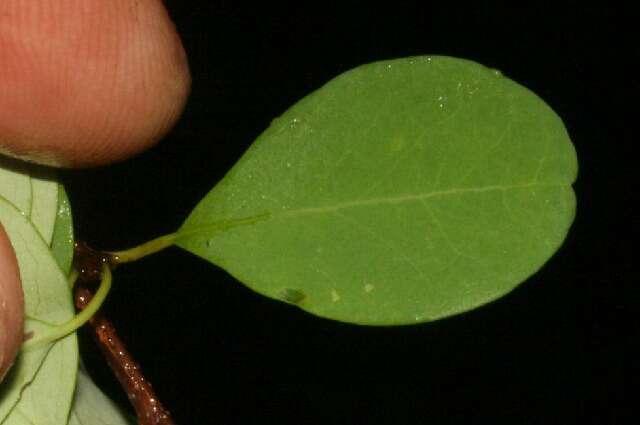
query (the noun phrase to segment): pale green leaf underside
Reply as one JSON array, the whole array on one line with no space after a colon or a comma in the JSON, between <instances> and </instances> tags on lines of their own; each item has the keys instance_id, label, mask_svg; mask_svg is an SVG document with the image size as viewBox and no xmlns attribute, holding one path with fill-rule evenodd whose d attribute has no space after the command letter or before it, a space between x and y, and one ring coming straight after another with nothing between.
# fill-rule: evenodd
<instances>
[{"instance_id":1,"label":"pale green leaf underside","mask_svg":"<svg viewBox=\"0 0 640 425\"><path fill-rule=\"evenodd\" d=\"M202 200L178 232L178 245L220 266L263 295L291 302L319 316L363 324L403 324L433 320L472 309L507 293L541 267L561 244L574 217L575 199L571 185L577 174L576 154L561 120L544 102L527 89L489 69L469 61L445 57L420 57L368 64L345 73L294 105L264 132L222 181ZM245 221L237 226L218 224Z\"/></svg>"},{"instance_id":2,"label":"pale green leaf underside","mask_svg":"<svg viewBox=\"0 0 640 425\"><path fill-rule=\"evenodd\" d=\"M72 399L75 386L78 360L78 350L75 332L52 345L50 350L32 382L28 385L20 397L19 401L3 424L8 425L21 424L23 419L27 419L27 424L58 425L67 423L69 411L71 407Z\"/></svg>"},{"instance_id":3,"label":"pale green leaf underside","mask_svg":"<svg viewBox=\"0 0 640 425\"><path fill-rule=\"evenodd\" d=\"M58 209L59 198L58 193L59 184L56 180L52 170L39 170L38 177L31 176L32 199L30 215L30 219L35 227L41 234L44 240L50 244L52 240Z\"/></svg>"},{"instance_id":4,"label":"pale green leaf underside","mask_svg":"<svg viewBox=\"0 0 640 425\"><path fill-rule=\"evenodd\" d=\"M52 169L22 162L0 156L0 196L10 202L30 220L47 243L51 242L55 223L58 201L58 183Z\"/></svg>"},{"instance_id":5,"label":"pale green leaf underside","mask_svg":"<svg viewBox=\"0 0 640 425\"><path fill-rule=\"evenodd\" d=\"M31 209L31 180L29 175L23 171L27 167L20 162L4 157L0 155L0 195L11 202L18 209L28 214Z\"/></svg>"},{"instance_id":6,"label":"pale green leaf underside","mask_svg":"<svg viewBox=\"0 0 640 425\"><path fill-rule=\"evenodd\" d=\"M17 421L16 408L20 399L22 390L28 384L32 382L48 354L51 346L48 346L41 349L20 353L5 379L0 385L0 423L5 424L12 418ZM32 331L46 331L48 327L35 322L28 321L26 324Z\"/></svg>"},{"instance_id":7,"label":"pale green leaf underside","mask_svg":"<svg viewBox=\"0 0 640 425\"><path fill-rule=\"evenodd\" d=\"M12 239L12 244L22 246L18 254L28 313L35 303L32 295L39 295L41 286L51 277L55 280L56 273L48 274L47 266L41 267L38 258L43 255L42 244L51 239L52 227L51 217L55 217L57 198L57 184L53 180L50 172L45 172L39 167L0 157L0 198L4 204L4 214L0 214L0 220ZM65 341L50 351L50 347L26 353L21 353L11 371L0 388L0 419L5 423L13 423L20 420L19 407L26 405L41 386L34 379L39 370L43 370L43 376L50 372L51 367L42 365L45 358L60 359L60 349L75 347L74 341ZM27 318L25 326L27 330L38 332L46 332L48 326L40 321ZM27 383L31 383L30 387L21 394L22 389ZM61 287L64 294L68 295L67 287ZM52 293L44 291L45 298ZM62 380L62 390L66 381ZM39 197L38 201L34 201L34 197ZM70 375L72 383L74 373ZM46 307L42 312L47 313ZM30 317L37 318L38 314ZM42 382L41 377L37 381Z\"/></svg>"},{"instance_id":8,"label":"pale green leaf underside","mask_svg":"<svg viewBox=\"0 0 640 425\"><path fill-rule=\"evenodd\" d=\"M8 376L2 383L2 389L0 393L0 421L5 424L21 423L25 418L35 423L65 423L73 394L78 357L76 336L72 334L50 346L37 350L20 353ZM0 221L8 234L17 257L25 296L26 331L36 333L45 332L49 326L65 322L73 317L74 312L67 280L49 249L48 244L26 215L5 199L0 196Z\"/></svg>"},{"instance_id":9,"label":"pale green leaf underside","mask_svg":"<svg viewBox=\"0 0 640 425\"><path fill-rule=\"evenodd\" d=\"M69 201L62 185L57 182L50 170L3 158L0 162L0 198L4 198L4 206L0 200L0 220L7 229L16 250L21 269L27 307L26 329L35 333L48 332L51 323L60 323L71 317L70 293L64 277L69 272L73 255L73 225ZM96 424L102 423L113 425L129 423L110 400L94 385L86 375L79 376L77 387L75 381L78 357L76 335L71 335L56 343L40 349L21 353L9 374L0 386L0 423L7 425L36 424L42 425L51 424ZM46 243L50 243L50 250L46 251ZM73 407L69 413L73 398Z\"/></svg>"},{"instance_id":10,"label":"pale green leaf underside","mask_svg":"<svg viewBox=\"0 0 640 425\"><path fill-rule=\"evenodd\" d=\"M131 425L133 422L121 411L117 405L104 395L81 367L78 372L76 392L73 406L69 418L69 425Z\"/></svg>"}]
</instances>

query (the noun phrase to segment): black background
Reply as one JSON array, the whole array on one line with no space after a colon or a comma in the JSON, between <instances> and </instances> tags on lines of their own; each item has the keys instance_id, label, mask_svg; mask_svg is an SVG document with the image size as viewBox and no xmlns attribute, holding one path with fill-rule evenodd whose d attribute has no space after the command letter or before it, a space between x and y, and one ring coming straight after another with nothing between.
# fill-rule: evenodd
<instances>
[{"instance_id":1,"label":"black background","mask_svg":"<svg viewBox=\"0 0 640 425\"><path fill-rule=\"evenodd\" d=\"M636 188L632 149L638 133L634 102L640 93L634 61L640 57L630 12L609 7L587 8L582 6L510 8L454 3L436 9L430 2L338 5L327 2L250 6L230 1L172 1L166 2L188 52L194 87L182 120L156 148L136 158L107 168L64 172L64 178L72 203L78 237L101 249L122 249L176 230L193 207L225 173L263 129L293 103L338 74L363 63L411 55L436 54L464 57L497 69L537 93L563 118L575 145L580 163L577 218L564 245L542 270L505 298L468 314L428 324L395 328L372 328L353 326L316 318L290 306L257 296L219 269L175 247L118 270L106 310L179 424L332 423L428 424L503 422L518 424L633 424L634 406L628 403L637 359L629 351L638 334L638 292L632 286L632 203ZM90 340L85 338L83 354L96 381L126 407L126 400Z\"/></svg>"}]
</instances>

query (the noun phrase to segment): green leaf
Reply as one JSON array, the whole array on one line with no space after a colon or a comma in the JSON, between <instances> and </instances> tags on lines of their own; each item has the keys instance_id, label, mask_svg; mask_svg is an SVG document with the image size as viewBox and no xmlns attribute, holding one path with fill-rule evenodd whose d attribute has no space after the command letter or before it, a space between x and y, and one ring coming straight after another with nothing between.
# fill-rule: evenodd
<instances>
[{"instance_id":1,"label":"green leaf","mask_svg":"<svg viewBox=\"0 0 640 425\"><path fill-rule=\"evenodd\" d=\"M58 189L59 185L52 170L43 168L35 168L31 174L32 202L29 216L36 229L40 232L45 242L50 243L52 240L58 209L57 207L59 202Z\"/></svg>"},{"instance_id":2,"label":"green leaf","mask_svg":"<svg viewBox=\"0 0 640 425\"><path fill-rule=\"evenodd\" d=\"M368 64L341 75L290 108L264 132L219 184L201 201L176 234L176 244L220 266L260 294L290 302L319 316L363 324L404 324L433 320L470 310L506 294L541 267L560 246L574 218L575 198L571 185L577 174L576 154L560 118L532 92L495 71L470 61L446 57L419 57Z\"/></svg>"},{"instance_id":3,"label":"green leaf","mask_svg":"<svg viewBox=\"0 0 640 425\"><path fill-rule=\"evenodd\" d=\"M69 411L75 383L78 355L76 336L72 334L48 346L30 351L21 351L7 378L2 383L0 394L0 420L4 424L22 423L26 420L40 424L54 424L65 423ZM25 299L26 332L37 334L46 331L49 327L66 322L73 317L74 311L71 301L71 295L66 278L50 251L48 244L25 214L0 196L0 219L12 243L19 265Z\"/></svg>"},{"instance_id":4,"label":"green leaf","mask_svg":"<svg viewBox=\"0 0 640 425\"><path fill-rule=\"evenodd\" d=\"M69 425L131 425L137 422L123 413L117 405L102 393L87 374L81 366L78 373L77 385L74 402L69 418Z\"/></svg>"},{"instance_id":5,"label":"green leaf","mask_svg":"<svg viewBox=\"0 0 640 425\"><path fill-rule=\"evenodd\" d=\"M78 350L75 332L53 344L50 350L32 382L28 384L21 395L19 401L5 420L4 425L11 425L24 423L25 418L27 424L49 424L54 425L65 424L68 417L76 382L76 377L78 357Z\"/></svg>"},{"instance_id":6,"label":"green leaf","mask_svg":"<svg viewBox=\"0 0 640 425\"><path fill-rule=\"evenodd\" d=\"M70 294L64 277L70 270L73 253L73 227L69 201L63 186L56 182L51 170L0 158L0 183L0 197L8 198L0 201L0 220L7 229L17 254L20 265L27 306L26 330L33 333L47 332L54 323L61 323L71 317L65 304L69 304ZM119 412L112 402L107 399L81 370L77 388L75 380L77 368L78 353L75 335L71 335L53 344L36 350L21 352L9 374L0 387L0 422L6 425L35 424L65 424L68 417L71 424L84 423L88 424L101 423L115 425L122 423L135 423ZM50 251L42 244L51 243ZM74 392L73 410L69 413ZM56 262L63 273L55 267Z\"/></svg>"},{"instance_id":7,"label":"green leaf","mask_svg":"<svg viewBox=\"0 0 640 425\"><path fill-rule=\"evenodd\" d=\"M40 367L43 363L52 346L48 346L41 349L20 353L5 379L0 385L0 423L5 424L6 420L13 416L15 417L20 416L16 411L16 406L20 400L22 390L26 388L34 379ZM36 321L27 321L26 325L32 331L38 332L47 330L48 326L41 325Z\"/></svg>"},{"instance_id":8,"label":"green leaf","mask_svg":"<svg viewBox=\"0 0 640 425\"><path fill-rule=\"evenodd\" d=\"M30 215L32 198L31 178L27 170L28 166L22 162L7 158L0 155L0 196L12 203L15 207L26 215Z\"/></svg>"},{"instance_id":9,"label":"green leaf","mask_svg":"<svg viewBox=\"0 0 640 425\"><path fill-rule=\"evenodd\" d=\"M0 195L10 202L31 220L38 231L47 243L51 241L56 215L56 207L58 203L58 184L55 177L55 173L52 169L22 162L8 158L0 157Z\"/></svg>"},{"instance_id":10,"label":"green leaf","mask_svg":"<svg viewBox=\"0 0 640 425\"><path fill-rule=\"evenodd\" d=\"M51 244L51 251L56 260L65 274L69 273L73 259L74 249L74 235L71 211L69 200L63 186L60 184L58 187L58 204L55 222Z\"/></svg>"}]
</instances>

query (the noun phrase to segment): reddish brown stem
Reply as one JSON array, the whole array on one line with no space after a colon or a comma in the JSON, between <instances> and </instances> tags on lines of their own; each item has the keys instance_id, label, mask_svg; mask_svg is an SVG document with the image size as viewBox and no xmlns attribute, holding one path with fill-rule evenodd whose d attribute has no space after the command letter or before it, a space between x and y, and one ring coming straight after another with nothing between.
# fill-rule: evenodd
<instances>
[{"instance_id":1,"label":"reddish brown stem","mask_svg":"<svg viewBox=\"0 0 640 425\"><path fill-rule=\"evenodd\" d=\"M101 313L97 313L89 322L91 326L93 335L105 357L110 367L126 393L135 410L140 425L175 425L168 410L166 410L156 396L149 381L144 378L139 366L126 348L123 342L119 337L113 324L104 317ZM79 285L75 295L75 303L79 310L84 309L93 296L89 290Z\"/></svg>"},{"instance_id":2,"label":"reddish brown stem","mask_svg":"<svg viewBox=\"0 0 640 425\"><path fill-rule=\"evenodd\" d=\"M115 327L99 311L89 321L94 338L119 382L127 394L135 410L140 425L175 425L168 410L166 410L156 396L149 381L144 378L139 366L127 349L117 334ZM79 272L79 279L75 293L75 303L78 310L83 310L93 298L93 294L83 284L99 280L103 264L113 265L112 257L92 249L82 242L77 242L75 246L74 266Z\"/></svg>"},{"instance_id":3,"label":"reddish brown stem","mask_svg":"<svg viewBox=\"0 0 640 425\"><path fill-rule=\"evenodd\" d=\"M115 260L112 255L95 250L85 243L86 242L78 241L74 243L74 256L73 260L74 264L74 268L78 271L80 280L86 282L96 282L100 280L102 271L103 264L108 264L112 270L117 265Z\"/></svg>"}]
</instances>

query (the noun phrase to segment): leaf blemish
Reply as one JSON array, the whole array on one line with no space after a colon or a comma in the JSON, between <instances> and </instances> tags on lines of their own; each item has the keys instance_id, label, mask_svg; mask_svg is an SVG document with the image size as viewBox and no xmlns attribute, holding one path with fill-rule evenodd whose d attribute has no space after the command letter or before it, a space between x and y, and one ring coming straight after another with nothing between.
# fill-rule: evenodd
<instances>
[{"instance_id":1,"label":"leaf blemish","mask_svg":"<svg viewBox=\"0 0 640 425\"><path fill-rule=\"evenodd\" d=\"M337 302L340 301L341 298L337 290L333 289L331 291L331 298L333 302Z\"/></svg>"},{"instance_id":2,"label":"leaf blemish","mask_svg":"<svg viewBox=\"0 0 640 425\"><path fill-rule=\"evenodd\" d=\"M281 291L280 296L284 301L294 304L299 304L305 299L306 295L301 291L296 289L286 288Z\"/></svg>"},{"instance_id":3,"label":"leaf blemish","mask_svg":"<svg viewBox=\"0 0 640 425\"><path fill-rule=\"evenodd\" d=\"M371 292L375 289L374 285L370 284L365 284L363 288L366 293L370 293Z\"/></svg>"},{"instance_id":4,"label":"leaf blemish","mask_svg":"<svg viewBox=\"0 0 640 425\"><path fill-rule=\"evenodd\" d=\"M388 150L393 153L401 151L405 147L406 143L405 139L403 137L397 136L396 135L391 141L388 146Z\"/></svg>"}]
</instances>

